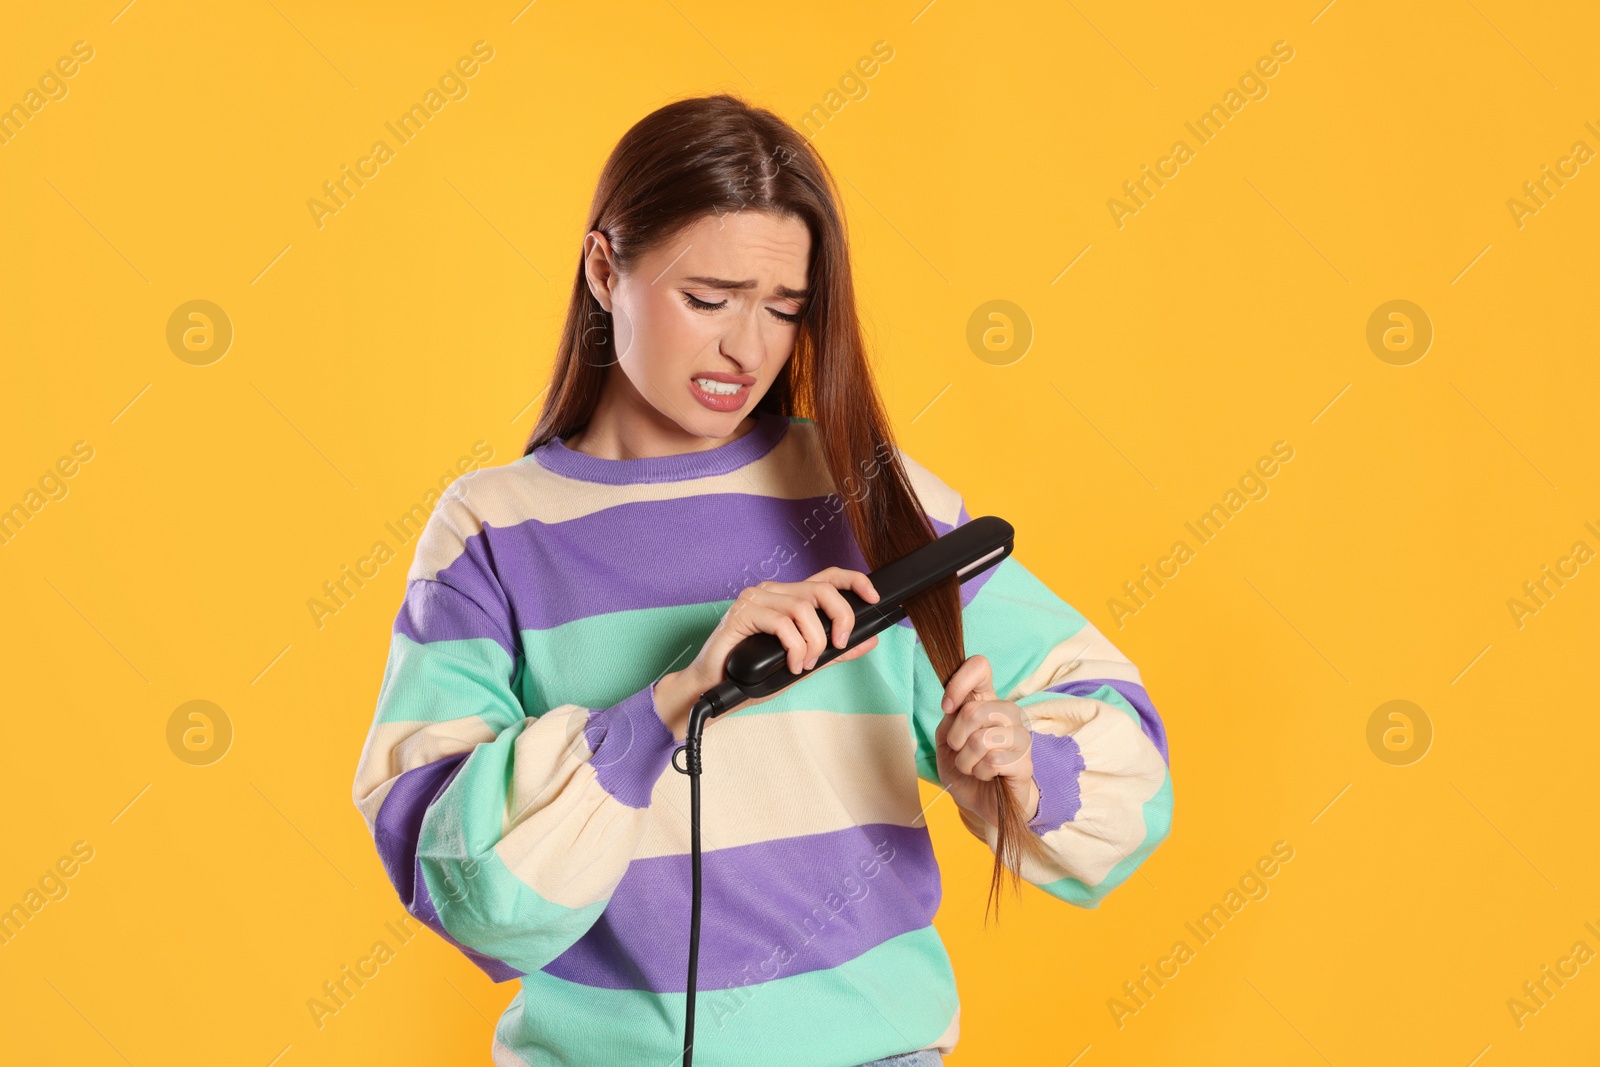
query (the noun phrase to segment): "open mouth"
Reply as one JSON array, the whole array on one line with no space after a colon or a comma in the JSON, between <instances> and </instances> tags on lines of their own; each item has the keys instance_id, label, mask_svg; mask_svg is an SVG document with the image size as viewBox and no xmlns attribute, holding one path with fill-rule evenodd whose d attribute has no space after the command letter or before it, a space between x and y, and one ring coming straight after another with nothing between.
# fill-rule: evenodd
<instances>
[{"instance_id":1,"label":"open mouth","mask_svg":"<svg viewBox=\"0 0 1600 1067\"><path fill-rule=\"evenodd\" d=\"M743 406L751 387L747 384L727 382L701 377L690 378L690 390L703 405L718 411L734 411Z\"/></svg>"}]
</instances>

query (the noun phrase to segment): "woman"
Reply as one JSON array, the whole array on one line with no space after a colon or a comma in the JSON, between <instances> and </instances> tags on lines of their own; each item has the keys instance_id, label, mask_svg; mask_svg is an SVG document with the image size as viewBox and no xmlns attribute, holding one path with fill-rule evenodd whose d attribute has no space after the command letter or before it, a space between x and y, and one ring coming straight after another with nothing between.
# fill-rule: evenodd
<instances>
[{"instance_id":1,"label":"woman","mask_svg":"<svg viewBox=\"0 0 1600 1067\"><path fill-rule=\"evenodd\" d=\"M451 482L420 539L353 794L404 905L497 980L522 979L493 1039L495 1064L670 1065L681 1055L690 889L687 778L665 772L696 696L720 681L728 651L754 632L778 636L797 674L852 627L842 589L875 599L867 573L971 518L961 496L895 446L863 351L836 185L806 140L773 114L724 95L674 102L639 121L613 150L599 181L546 404L522 459ZM702 824L704 892L694 1061L700 1066L833 1067L940 1064L957 1043L959 1010L951 964L933 925L941 884L916 785L919 777L949 792L968 830L996 854L991 904L1005 871L1066 902L1093 908L1166 838L1172 805L1164 729L1132 663L1011 556L986 572L922 595L904 620L775 695L711 720L705 732Z\"/></svg>"}]
</instances>

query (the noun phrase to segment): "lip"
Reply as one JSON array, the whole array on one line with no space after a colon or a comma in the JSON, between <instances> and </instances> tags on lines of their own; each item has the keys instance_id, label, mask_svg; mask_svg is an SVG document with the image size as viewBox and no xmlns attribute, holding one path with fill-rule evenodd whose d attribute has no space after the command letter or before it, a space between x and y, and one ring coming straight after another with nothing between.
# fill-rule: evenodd
<instances>
[{"instance_id":1,"label":"lip","mask_svg":"<svg viewBox=\"0 0 1600 1067\"><path fill-rule=\"evenodd\" d=\"M745 404L754 381L752 377L714 373L694 374L686 384L693 397L708 409L723 413L739 411ZM736 393L728 395L714 395L703 390L693 381L693 377L702 377L741 386Z\"/></svg>"}]
</instances>

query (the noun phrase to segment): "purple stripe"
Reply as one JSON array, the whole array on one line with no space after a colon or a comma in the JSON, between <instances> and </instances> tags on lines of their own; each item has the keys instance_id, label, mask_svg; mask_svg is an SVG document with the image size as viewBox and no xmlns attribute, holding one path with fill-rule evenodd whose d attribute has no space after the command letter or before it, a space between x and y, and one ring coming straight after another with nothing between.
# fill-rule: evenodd
<instances>
[{"instance_id":1,"label":"purple stripe","mask_svg":"<svg viewBox=\"0 0 1600 1067\"><path fill-rule=\"evenodd\" d=\"M1035 780L1040 790L1039 810L1027 825L1041 836L1073 819L1081 806L1080 775L1086 766L1076 739L1069 735L1055 735L1032 732L1031 746Z\"/></svg>"},{"instance_id":2,"label":"purple stripe","mask_svg":"<svg viewBox=\"0 0 1600 1067\"><path fill-rule=\"evenodd\" d=\"M1105 686L1111 687L1126 699L1138 712L1142 729L1164 759L1169 765L1167 741L1163 722L1143 687L1133 682L1109 679L1080 679L1047 688L1041 692L1053 692L1073 696L1088 696Z\"/></svg>"},{"instance_id":3,"label":"purple stripe","mask_svg":"<svg viewBox=\"0 0 1600 1067\"><path fill-rule=\"evenodd\" d=\"M869 824L840 830L703 852L703 916L696 985L701 990L721 989L839 966L892 937L930 925L942 896L938 868L927 828ZM600 988L679 992L685 991L691 883L689 854L633 860L596 924L543 971L557 977Z\"/></svg>"},{"instance_id":4,"label":"purple stripe","mask_svg":"<svg viewBox=\"0 0 1600 1067\"><path fill-rule=\"evenodd\" d=\"M416 854L423 818L429 806L445 790L464 764L467 756L463 753L403 772L394 783L382 804L375 821L374 838L381 861L407 912L420 920L461 951L497 983L524 975L501 961L463 945L445 930L427 888Z\"/></svg>"},{"instance_id":5,"label":"purple stripe","mask_svg":"<svg viewBox=\"0 0 1600 1067\"><path fill-rule=\"evenodd\" d=\"M452 586L440 581L416 579L409 582L393 630L419 643L451 639L486 638L494 640L515 660L518 651L505 616L506 598L497 586L487 582L480 582L476 591L479 597L488 594L492 599L476 602ZM497 614L492 618L479 603L496 604Z\"/></svg>"},{"instance_id":6,"label":"purple stripe","mask_svg":"<svg viewBox=\"0 0 1600 1067\"><path fill-rule=\"evenodd\" d=\"M614 612L732 600L742 589L765 580L800 581L829 566L867 570L837 496L792 500L749 494L725 493L622 504L557 524L530 520L507 527L487 527L467 539L463 553L437 576L480 605L508 604L510 632L550 629L574 620ZM479 635L469 620L454 631L451 614L443 613L425 635L429 641Z\"/></svg>"},{"instance_id":7,"label":"purple stripe","mask_svg":"<svg viewBox=\"0 0 1600 1067\"><path fill-rule=\"evenodd\" d=\"M635 808L649 807L654 786L667 766L677 742L657 712L652 684L608 708L590 710L584 732L592 754L589 761L606 791L622 803Z\"/></svg>"},{"instance_id":8,"label":"purple stripe","mask_svg":"<svg viewBox=\"0 0 1600 1067\"><path fill-rule=\"evenodd\" d=\"M837 494L792 500L738 492L624 503L563 522L547 523L532 519L506 527L488 526L467 538L461 554L436 575L449 594L422 580L411 583L395 629L421 642L490 636L515 656L517 632L550 629L575 620L608 613L732 600L743 589L764 580L801 581L830 566L869 571ZM991 568L961 584L962 605L967 606L997 569ZM931 519L939 536L955 527ZM957 524L971 520L963 504Z\"/></svg>"}]
</instances>

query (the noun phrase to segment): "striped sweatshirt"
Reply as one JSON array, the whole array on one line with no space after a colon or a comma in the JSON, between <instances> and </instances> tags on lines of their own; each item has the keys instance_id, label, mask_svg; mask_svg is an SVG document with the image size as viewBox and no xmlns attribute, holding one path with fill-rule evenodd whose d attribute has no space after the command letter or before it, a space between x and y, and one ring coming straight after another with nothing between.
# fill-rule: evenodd
<instances>
[{"instance_id":1,"label":"striped sweatshirt","mask_svg":"<svg viewBox=\"0 0 1600 1067\"><path fill-rule=\"evenodd\" d=\"M820 452L819 427L808 418L762 413L753 429L717 447L681 455L617 460L589 456L554 439L513 463L471 471L448 485L419 538L352 793L403 906L496 980L521 983L495 1028L491 1058L500 1067L668 1065L681 1057L691 893L688 776L667 768L677 743L655 710L654 681L691 661L742 588L764 580L801 581L831 565L868 571ZM901 620L865 656L820 670L767 701L714 718L704 733L702 791L703 918L697 984L695 1062L702 1067L846 1067L915 1049L953 1050L960 1032L957 980L933 921L941 899L940 874L919 796L918 778L940 787L934 755L944 689L908 620ZM1031 823L1049 858L1023 864L1024 879L1065 903L1092 909L1167 837L1173 801L1164 728L1134 664L1012 556L961 584L966 653L990 660L996 692L1024 709L1040 801ZM937 534L970 520L963 497L903 452L897 453ZM964 827L994 850L996 828L958 807ZM873 458L855 489L871 492Z\"/></svg>"}]
</instances>

